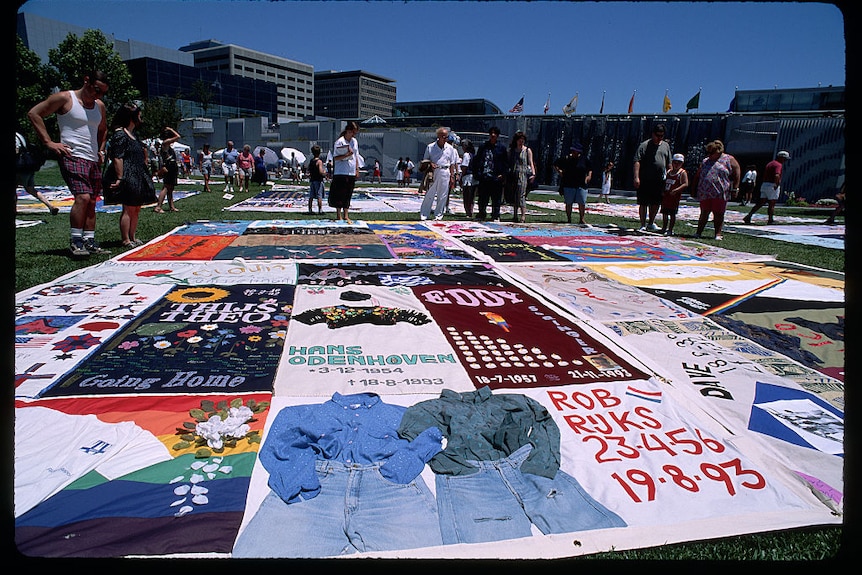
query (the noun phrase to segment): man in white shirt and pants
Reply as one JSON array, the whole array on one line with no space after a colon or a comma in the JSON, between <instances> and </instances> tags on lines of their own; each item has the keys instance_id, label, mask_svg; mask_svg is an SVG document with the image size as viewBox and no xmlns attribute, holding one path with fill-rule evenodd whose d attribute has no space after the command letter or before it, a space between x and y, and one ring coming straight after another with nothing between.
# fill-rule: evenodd
<instances>
[{"instance_id":1,"label":"man in white shirt and pants","mask_svg":"<svg viewBox=\"0 0 862 575\"><path fill-rule=\"evenodd\" d=\"M433 173L433 180L426 193L420 209L420 220L424 221L430 218L432 214L432 205L434 205L433 214L435 220L442 220L447 206L449 190L455 179L455 171L459 162L459 158L455 149L448 141L449 129L441 127L436 130L437 140L428 145L425 151L424 160L430 160Z\"/></svg>"}]
</instances>

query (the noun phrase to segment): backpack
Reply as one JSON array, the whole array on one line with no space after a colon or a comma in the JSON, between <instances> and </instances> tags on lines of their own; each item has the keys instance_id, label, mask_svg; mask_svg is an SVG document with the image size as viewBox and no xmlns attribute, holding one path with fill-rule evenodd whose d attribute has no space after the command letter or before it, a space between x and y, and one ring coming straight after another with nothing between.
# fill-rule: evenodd
<instances>
[{"instance_id":1,"label":"backpack","mask_svg":"<svg viewBox=\"0 0 862 575\"><path fill-rule=\"evenodd\" d=\"M27 143L25 146L20 147L16 156L16 163L15 168L17 173L29 173L38 171L44 165L46 158L44 151L39 146Z\"/></svg>"}]
</instances>

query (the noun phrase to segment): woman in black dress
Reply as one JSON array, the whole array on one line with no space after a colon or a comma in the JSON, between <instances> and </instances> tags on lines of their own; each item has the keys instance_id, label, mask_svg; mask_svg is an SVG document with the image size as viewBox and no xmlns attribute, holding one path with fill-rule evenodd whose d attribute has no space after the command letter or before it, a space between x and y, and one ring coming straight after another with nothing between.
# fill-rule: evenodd
<instances>
[{"instance_id":1,"label":"woman in black dress","mask_svg":"<svg viewBox=\"0 0 862 575\"><path fill-rule=\"evenodd\" d=\"M138 139L135 131L143 121L140 107L134 103L128 103L119 108L112 121L112 131L108 145L110 164L106 170L104 184L105 204L121 204L123 209L120 219L120 228L123 247L137 247L144 243L136 238L136 232L141 206L154 203L157 199L148 165L146 148Z\"/></svg>"}]
</instances>

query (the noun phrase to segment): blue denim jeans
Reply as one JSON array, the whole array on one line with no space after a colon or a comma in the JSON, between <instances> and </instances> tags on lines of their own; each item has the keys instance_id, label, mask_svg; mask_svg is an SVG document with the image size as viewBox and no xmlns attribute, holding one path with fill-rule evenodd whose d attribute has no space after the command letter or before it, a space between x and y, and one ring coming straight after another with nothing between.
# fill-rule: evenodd
<instances>
[{"instance_id":1,"label":"blue denim jeans","mask_svg":"<svg viewBox=\"0 0 862 575\"><path fill-rule=\"evenodd\" d=\"M553 479L521 472L520 467L533 448L526 444L507 458L491 461L470 461L479 468L477 473L459 476L437 475L435 481L443 544L489 542L531 536L531 522L544 534L574 532L600 528L621 527L627 525L622 519L589 496L574 478L560 470Z\"/></svg>"},{"instance_id":2,"label":"blue denim jeans","mask_svg":"<svg viewBox=\"0 0 862 575\"><path fill-rule=\"evenodd\" d=\"M231 556L238 558L269 557L327 557L351 554L357 552L418 548L442 544L438 517L433 495L420 475L408 484L396 484L384 478L379 471L380 464L360 465L320 460L315 464L322 488L316 497L289 505L271 491L237 540Z\"/></svg>"}]
</instances>

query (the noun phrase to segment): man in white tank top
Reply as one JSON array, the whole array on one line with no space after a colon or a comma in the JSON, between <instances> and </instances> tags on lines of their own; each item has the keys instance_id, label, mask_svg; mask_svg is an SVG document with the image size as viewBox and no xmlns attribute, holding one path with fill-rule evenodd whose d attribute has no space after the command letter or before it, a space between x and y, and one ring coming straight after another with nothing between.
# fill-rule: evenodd
<instances>
[{"instance_id":1,"label":"man in white tank top","mask_svg":"<svg viewBox=\"0 0 862 575\"><path fill-rule=\"evenodd\" d=\"M107 127L105 106L101 99L108 89L108 78L101 70L85 74L83 86L79 89L55 93L33 107L28 113L28 117L44 146L57 158L61 173L75 200L70 213L71 236L69 249L74 257L85 257L91 254L108 254L95 240L96 202L102 191L101 168L104 161ZM60 142L54 142L48 132L43 119L55 113L60 130Z\"/></svg>"}]
</instances>

